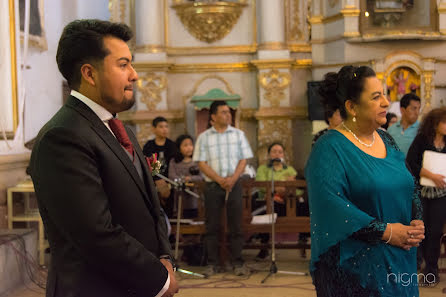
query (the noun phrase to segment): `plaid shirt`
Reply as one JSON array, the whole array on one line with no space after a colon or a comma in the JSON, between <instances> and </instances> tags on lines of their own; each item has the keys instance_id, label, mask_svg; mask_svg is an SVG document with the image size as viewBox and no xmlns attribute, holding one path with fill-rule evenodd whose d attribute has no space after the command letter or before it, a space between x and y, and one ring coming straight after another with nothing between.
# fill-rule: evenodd
<instances>
[{"instance_id":1,"label":"plaid shirt","mask_svg":"<svg viewBox=\"0 0 446 297\"><path fill-rule=\"evenodd\" d=\"M217 132L215 128L212 127L200 134L197 140L193 156L193 161L205 161L219 176L224 177L232 175L235 171L240 160L252 158L253 154L244 132L229 125L228 128L222 133ZM206 176L206 181L211 181L211 179Z\"/></svg>"}]
</instances>

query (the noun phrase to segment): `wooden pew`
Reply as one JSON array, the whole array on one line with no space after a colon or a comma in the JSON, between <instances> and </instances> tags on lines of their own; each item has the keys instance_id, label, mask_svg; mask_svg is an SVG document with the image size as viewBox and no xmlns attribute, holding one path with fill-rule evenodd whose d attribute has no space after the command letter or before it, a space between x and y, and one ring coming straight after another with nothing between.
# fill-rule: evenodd
<instances>
[{"instance_id":1,"label":"wooden pew","mask_svg":"<svg viewBox=\"0 0 446 297\"><path fill-rule=\"evenodd\" d=\"M306 184L305 180L295 180L293 181L276 181L274 184L275 187L284 187L286 190L285 200L286 210L286 215L277 218L275 231L278 233L293 233L310 232L310 218L307 216L296 216L299 197L296 196L296 190L301 189L305 191L303 197L307 197L306 192ZM267 208L265 213L271 213L271 182L261 182L250 179L242 181L243 195L243 217L242 221L243 231L246 234L261 233L271 233L271 224L251 224L252 218L252 197L256 190L263 189L265 193L265 200ZM193 234L205 234L205 224L199 225L180 225L180 235ZM296 243L290 244L279 244L275 246L278 248L309 248L309 245L299 245L296 238ZM204 221L204 200L199 199L199 215L195 220L200 221ZM198 193L202 196L204 187L204 183L200 183L195 185ZM254 248L267 247L270 245L254 244L245 244L245 247ZM226 236L221 236L221 247L226 247ZM227 232L227 228L223 229L225 235ZM224 250L221 255L227 254ZM171 229L175 232L175 227Z\"/></svg>"}]
</instances>

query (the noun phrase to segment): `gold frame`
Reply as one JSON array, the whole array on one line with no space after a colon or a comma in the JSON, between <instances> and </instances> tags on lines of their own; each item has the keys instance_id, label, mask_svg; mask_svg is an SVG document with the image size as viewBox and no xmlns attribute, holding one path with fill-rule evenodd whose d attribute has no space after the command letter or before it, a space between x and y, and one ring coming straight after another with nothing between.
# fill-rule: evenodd
<instances>
[{"instance_id":1,"label":"gold frame","mask_svg":"<svg viewBox=\"0 0 446 297\"><path fill-rule=\"evenodd\" d=\"M384 35L392 35L404 36L404 34L432 35L434 33L439 33L439 20L437 8L437 0L430 0L430 25L423 27L412 27L407 30L403 30L396 28L392 29L374 28L366 28L366 18L363 13L360 13L359 20L359 30L362 36L369 37ZM367 5L366 0L360 0L360 11L363 12L366 10Z\"/></svg>"},{"instance_id":2,"label":"gold frame","mask_svg":"<svg viewBox=\"0 0 446 297\"><path fill-rule=\"evenodd\" d=\"M253 19L253 44L241 45L219 46L212 46L208 47L204 46L190 47L174 47L169 45L169 9L168 0L164 0L164 43L165 49L167 54L171 56L180 55L204 55L211 54L209 55L220 54L251 54L256 52L258 47L257 38L257 25L256 4L256 0L251 0L251 11Z\"/></svg>"},{"instance_id":3,"label":"gold frame","mask_svg":"<svg viewBox=\"0 0 446 297\"><path fill-rule=\"evenodd\" d=\"M13 117L13 131L6 131L6 138L13 138L18 126L18 93L17 70L17 63L16 40L16 34L15 11L15 5L14 0L9 0L9 22L10 44L10 48L11 70L11 95L13 102L12 101ZM0 140L2 137L0 134Z\"/></svg>"}]
</instances>

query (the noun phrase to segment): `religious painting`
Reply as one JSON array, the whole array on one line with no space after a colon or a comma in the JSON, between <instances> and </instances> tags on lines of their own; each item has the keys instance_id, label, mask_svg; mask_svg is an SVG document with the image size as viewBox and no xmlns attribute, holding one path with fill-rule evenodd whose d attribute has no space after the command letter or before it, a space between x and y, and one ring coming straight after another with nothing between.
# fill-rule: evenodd
<instances>
[{"instance_id":1,"label":"religious painting","mask_svg":"<svg viewBox=\"0 0 446 297\"><path fill-rule=\"evenodd\" d=\"M413 33L422 34L434 31L438 31L438 17L436 0L415 1L413 0L361 0L361 31L363 35L399 35L406 33Z\"/></svg>"},{"instance_id":2,"label":"religious painting","mask_svg":"<svg viewBox=\"0 0 446 297\"><path fill-rule=\"evenodd\" d=\"M30 14L29 37L29 44L41 50L47 50L47 44L44 27L44 5L43 0L30 0ZM21 42L23 42L24 35L25 21L25 0L19 0L20 31L21 37Z\"/></svg>"},{"instance_id":3,"label":"religious painting","mask_svg":"<svg viewBox=\"0 0 446 297\"><path fill-rule=\"evenodd\" d=\"M420 90L421 80L419 75L412 69L408 67L400 67L393 70L387 78L386 83L389 101L394 102L399 101L405 94L410 93L414 93L420 97Z\"/></svg>"}]
</instances>

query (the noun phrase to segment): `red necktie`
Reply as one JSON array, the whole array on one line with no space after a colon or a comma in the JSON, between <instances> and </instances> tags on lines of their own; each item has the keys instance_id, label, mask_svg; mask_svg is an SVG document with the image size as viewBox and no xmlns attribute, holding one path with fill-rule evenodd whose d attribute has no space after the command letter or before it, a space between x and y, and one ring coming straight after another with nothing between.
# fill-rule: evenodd
<instances>
[{"instance_id":1,"label":"red necktie","mask_svg":"<svg viewBox=\"0 0 446 297\"><path fill-rule=\"evenodd\" d=\"M131 142L122 122L118 119L115 119L115 118L108 121L110 127L112 131L121 145L130 153L133 158L134 155L134 148L132 142Z\"/></svg>"}]
</instances>

